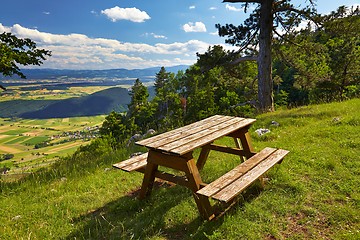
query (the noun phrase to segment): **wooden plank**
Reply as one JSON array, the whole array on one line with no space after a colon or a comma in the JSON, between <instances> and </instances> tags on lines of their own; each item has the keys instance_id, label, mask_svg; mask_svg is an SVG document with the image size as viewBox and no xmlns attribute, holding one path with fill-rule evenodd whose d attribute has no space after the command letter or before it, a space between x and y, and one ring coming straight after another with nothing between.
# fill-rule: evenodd
<instances>
[{"instance_id":1,"label":"wooden plank","mask_svg":"<svg viewBox=\"0 0 360 240\"><path fill-rule=\"evenodd\" d=\"M219 191L227 186L243 175L245 173L250 170L258 164L265 158L266 158L276 151L276 149L267 147L249 159L222 176L198 191L197 193L206 196L210 197L215 194L219 192Z\"/></svg>"},{"instance_id":2,"label":"wooden plank","mask_svg":"<svg viewBox=\"0 0 360 240\"><path fill-rule=\"evenodd\" d=\"M125 166L120 169L128 172L129 172L137 170L137 169L145 167L147 164L147 159L142 159L142 160L137 162L130 165Z\"/></svg>"},{"instance_id":3,"label":"wooden plank","mask_svg":"<svg viewBox=\"0 0 360 240\"><path fill-rule=\"evenodd\" d=\"M148 156L148 153L144 153L144 154L139 155L131 158L112 165L113 167L126 171L132 171L142 167L145 165L146 165L146 160Z\"/></svg>"},{"instance_id":4,"label":"wooden plank","mask_svg":"<svg viewBox=\"0 0 360 240\"><path fill-rule=\"evenodd\" d=\"M182 131L182 130L175 133L168 137L162 139L158 141L148 144L147 147L152 148L158 148L164 146L162 145L171 144L176 144L176 142L186 137L197 134L197 132L210 128L219 124L229 119L233 119L235 117L224 116L222 117L207 123L205 123L190 129L186 131Z\"/></svg>"},{"instance_id":5,"label":"wooden plank","mask_svg":"<svg viewBox=\"0 0 360 240\"><path fill-rule=\"evenodd\" d=\"M277 163L283 159L290 151L279 149L274 152L268 157L251 170L247 172L242 176L226 187L211 197L221 201L228 202L237 195L250 185L255 181L262 175Z\"/></svg>"},{"instance_id":6,"label":"wooden plank","mask_svg":"<svg viewBox=\"0 0 360 240\"><path fill-rule=\"evenodd\" d=\"M181 142L182 145L171 148L167 146L161 147L159 149L171 152L172 153L181 155L194 150L195 148L203 146L238 129L251 124L257 120L253 119L244 119L240 121L235 121L239 119L235 119L233 123L231 120L217 126L212 129L205 130L201 132L197 133L195 137L187 139Z\"/></svg>"},{"instance_id":7,"label":"wooden plank","mask_svg":"<svg viewBox=\"0 0 360 240\"><path fill-rule=\"evenodd\" d=\"M163 134L160 139L156 138L153 140L156 140L151 142L147 144L146 143L146 147L156 149L163 146L163 145L172 144L176 144L176 142L182 139L195 134L205 129L207 129L217 125L231 119L234 119L234 117L226 116L219 116L218 114L218 117L211 121L205 121L201 122L199 125L189 128L186 129L180 128L175 131L170 131L172 132L169 136L165 137L164 136ZM168 135L167 132L166 135Z\"/></svg>"},{"instance_id":8,"label":"wooden plank","mask_svg":"<svg viewBox=\"0 0 360 240\"><path fill-rule=\"evenodd\" d=\"M244 119L238 118L227 118L226 120L219 123L215 125L210 127L206 126L201 129L200 129L193 134L179 138L175 141L171 143L168 143L158 148L165 151L168 151L172 149L183 145L187 143L197 139L202 138L207 135L221 130L227 126L231 125L243 120Z\"/></svg>"},{"instance_id":9,"label":"wooden plank","mask_svg":"<svg viewBox=\"0 0 360 240\"><path fill-rule=\"evenodd\" d=\"M176 134L183 132L188 132L192 130L192 129L196 129L197 127L212 123L213 121L216 125L216 121L224 118L224 116L219 115L215 115L208 118L193 123L173 130L171 131L166 132L153 137L136 142L137 145L146 146L150 145L151 144L168 138Z\"/></svg>"},{"instance_id":10,"label":"wooden plank","mask_svg":"<svg viewBox=\"0 0 360 240\"><path fill-rule=\"evenodd\" d=\"M187 169L187 164L186 162L192 159L192 154L187 154L183 156L176 156L164 153L163 153L150 149L149 154L151 154L151 158L148 158L148 162L154 163L154 164L162 166L181 171L186 171Z\"/></svg>"}]
</instances>

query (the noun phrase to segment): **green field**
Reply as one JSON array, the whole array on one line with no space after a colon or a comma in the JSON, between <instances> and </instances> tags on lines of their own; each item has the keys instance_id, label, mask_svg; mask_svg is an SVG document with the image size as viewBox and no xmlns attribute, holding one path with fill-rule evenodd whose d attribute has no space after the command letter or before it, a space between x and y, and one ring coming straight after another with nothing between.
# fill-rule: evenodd
<instances>
[{"instance_id":1,"label":"green field","mask_svg":"<svg viewBox=\"0 0 360 240\"><path fill-rule=\"evenodd\" d=\"M78 131L87 131L87 129L101 126L105 116L100 116L65 118L43 119L23 119L14 117L10 118L0 118L0 155L5 154L13 154L14 158L7 160L0 161L0 167L8 167L11 169L6 177L10 179L12 175L27 172L32 172L53 162L61 156L72 154L78 147L89 143L88 139L73 139L71 133ZM46 89L31 91L20 91L18 87L10 87L7 92L2 92L0 100L3 104L1 110L2 114L13 112L18 113L31 110L36 110L44 105L37 105L35 100L39 100L54 101L74 97L87 95L108 88L106 87L77 87L66 90L46 90ZM39 149L34 147L43 144ZM44 145L43 142L48 142L48 146ZM67 137L63 133L69 133Z\"/></svg>"},{"instance_id":2,"label":"green field","mask_svg":"<svg viewBox=\"0 0 360 240\"><path fill-rule=\"evenodd\" d=\"M0 167L5 166L10 167L10 170L6 177L11 178L10 174L17 174L23 172L32 172L52 162L59 157L73 153L78 147L89 143L88 139L72 139L72 133L78 131L85 131L89 128L100 127L105 116L96 116L94 117L83 117L60 119L30 120L18 119L13 120L9 119L0 118L0 154L13 154L14 158L0 162ZM43 143L47 141L49 145L36 149L34 145ZM70 133L66 137L64 133Z\"/></svg>"}]
</instances>

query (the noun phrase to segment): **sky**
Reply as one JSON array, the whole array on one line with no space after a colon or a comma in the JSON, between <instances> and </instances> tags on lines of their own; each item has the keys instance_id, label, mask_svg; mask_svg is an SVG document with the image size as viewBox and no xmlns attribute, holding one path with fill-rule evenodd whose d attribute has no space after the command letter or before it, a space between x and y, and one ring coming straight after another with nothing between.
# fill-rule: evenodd
<instances>
[{"instance_id":1,"label":"sky","mask_svg":"<svg viewBox=\"0 0 360 240\"><path fill-rule=\"evenodd\" d=\"M241 3L230 4L221 2L223 0L194 0L190 1L160 0L108 0L104 1L96 0L63 0L59 1L49 0L1 0L0 17L0 32L11 32L21 38L29 38L36 42L38 48L42 48L52 51L52 56L48 58L40 68L71 69L113 69L120 68L133 69L164 66L191 65L196 62L196 53L204 53L211 45L221 45L230 50L235 48L224 43L225 39L218 36L215 24L219 23L223 25L227 23L238 25L242 23L251 11L245 14ZM360 5L360 0L317 0L317 8L319 13L325 14L335 10L341 5L349 6ZM307 4L306 0L293 0L294 6L303 6Z\"/></svg>"}]
</instances>

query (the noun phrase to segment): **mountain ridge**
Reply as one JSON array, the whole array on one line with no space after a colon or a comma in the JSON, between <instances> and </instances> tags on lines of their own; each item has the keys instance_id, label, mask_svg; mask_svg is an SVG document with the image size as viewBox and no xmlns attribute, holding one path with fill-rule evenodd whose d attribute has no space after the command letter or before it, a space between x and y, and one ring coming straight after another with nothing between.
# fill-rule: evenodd
<instances>
[{"instance_id":1,"label":"mountain ridge","mask_svg":"<svg viewBox=\"0 0 360 240\"><path fill-rule=\"evenodd\" d=\"M115 69L91 70L82 70L60 69L52 69L46 68L42 69L38 68L34 69L21 69L21 72L29 79L49 79L72 78L83 78L87 79L94 78L115 79L138 78L145 81L154 79L156 74L160 71L161 67L150 67L152 68L136 69L127 69L123 68ZM176 65L178 66L165 67L166 71L176 73L181 70L185 70L190 66L186 65ZM15 80L16 79L20 79L20 77L16 75L10 77L0 76L0 80L9 79Z\"/></svg>"}]
</instances>

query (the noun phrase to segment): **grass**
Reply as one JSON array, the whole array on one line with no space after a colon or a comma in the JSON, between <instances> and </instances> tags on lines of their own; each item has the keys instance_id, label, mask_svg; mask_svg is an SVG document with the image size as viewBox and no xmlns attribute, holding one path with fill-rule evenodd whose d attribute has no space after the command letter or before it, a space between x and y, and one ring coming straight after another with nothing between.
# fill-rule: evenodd
<instances>
[{"instance_id":1,"label":"grass","mask_svg":"<svg viewBox=\"0 0 360 240\"><path fill-rule=\"evenodd\" d=\"M84 156L78 159L73 157L56 163L52 169L32 175L18 183L1 183L0 204L0 225L1 239L187 239L360 239L360 140L359 136L360 116L357 112L360 108L360 98L345 102L311 106L288 110L257 116L257 122L250 128L254 147L258 151L266 147L277 147L290 150L290 154L285 158L282 164L274 167L267 175L269 179L264 190L260 191L256 186L251 187L233 207L223 216L215 221L208 222L201 220L191 194L185 187L164 185L155 188L150 198L140 202L136 197L142 180L142 173L127 173L111 168L111 164L127 158L128 150L121 150L117 152L105 151L99 156ZM235 166L239 160L233 156L212 152L208 161L201 173L204 181L211 181ZM253 132L259 127L269 128L271 132L260 137ZM224 138L221 143L232 143L231 139ZM281 125L277 127L271 125L271 121L276 121Z\"/></svg>"}]
</instances>

